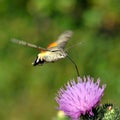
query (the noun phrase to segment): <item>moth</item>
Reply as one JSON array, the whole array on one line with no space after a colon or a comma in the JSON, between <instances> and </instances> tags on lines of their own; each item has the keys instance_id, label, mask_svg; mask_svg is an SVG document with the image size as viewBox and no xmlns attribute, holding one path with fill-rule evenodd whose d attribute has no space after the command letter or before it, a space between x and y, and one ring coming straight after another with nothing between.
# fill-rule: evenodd
<instances>
[{"instance_id":1,"label":"moth","mask_svg":"<svg viewBox=\"0 0 120 120\"><path fill-rule=\"evenodd\" d=\"M57 61L64 58L68 57L75 66L77 68L77 66L73 60L69 57L67 51L65 49L66 45L70 39L73 34L74 33L70 30L66 31L59 36L57 40L49 44L47 48L42 47L26 42L21 40L13 39L12 38L12 42L20 44L26 46L38 49L40 51L37 56L33 63L32 62L33 66L39 65L43 65L45 63L49 63ZM79 74L78 70L78 68L77 71Z\"/></svg>"}]
</instances>

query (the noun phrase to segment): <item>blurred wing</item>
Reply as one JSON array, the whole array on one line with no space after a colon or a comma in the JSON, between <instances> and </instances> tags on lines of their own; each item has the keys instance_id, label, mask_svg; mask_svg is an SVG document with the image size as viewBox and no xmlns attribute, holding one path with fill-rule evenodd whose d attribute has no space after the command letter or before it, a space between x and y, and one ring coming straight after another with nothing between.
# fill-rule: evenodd
<instances>
[{"instance_id":1,"label":"blurred wing","mask_svg":"<svg viewBox=\"0 0 120 120\"><path fill-rule=\"evenodd\" d=\"M58 40L54 42L49 45L48 44L48 49L52 49L50 50L54 49L58 49L56 48L60 49L58 48L64 49L65 46L72 35L74 33L71 31L67 31L65 32L59 36Z\"/></svg>"},{"instance_id":2,"label":"blurred wing","mask_svg":"<svg viewBox=\"0 0 120 120\"><path fill-rule=\"evenodd\" d=\"M58 46L59 47L63 49L64 49L64 48L66 45L68 41L69 39L70 41L71 35L72 37L73 33L72 31L66 31L62 34L61 34L56 42Z\"/></svg>"},{"instance_id":3,"label":"blurred wing","mask_svg":"<svg viewBox=\"0 0 120 120\"><path fill-rule=\"evenodd\" d=\"M20 40L18 40L14 38L14 39L11 40L12 42L26 46L38 49L39 50L47 50L47 49L40 47L30 43Z\"/></svg>"}]
</instances>

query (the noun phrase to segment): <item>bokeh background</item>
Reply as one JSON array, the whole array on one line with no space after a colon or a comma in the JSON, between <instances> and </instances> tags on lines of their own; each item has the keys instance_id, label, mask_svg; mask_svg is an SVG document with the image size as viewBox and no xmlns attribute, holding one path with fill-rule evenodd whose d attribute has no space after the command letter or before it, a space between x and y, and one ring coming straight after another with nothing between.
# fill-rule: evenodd
<instances>
[{"instance_id":1,"label":"bokeh background","mask_svg":"<svg viewBox=\"0 0 120 120\"><path fill-rule=\"evenodd\" d=\"M120 1L118 0L18 0L0 0L0 120L52 120L56 115L57 111L56 109L57 105L55 99L58 90L68 82L69 80L77 78L76 72L74 67L69 60L65 59L59 61L55 63L50 63L43 66L34 67L30 64L34 61L36 55L40 52L35 49L30 48L22 46L15 44L10 41L13 38L24 40L28 42L33 43L40 46L45 47L51 42L57 39L59 35L63 32L67 30L73 30L74 34L67 46L76 45L69 50L70 57L77 63L80 73L81 77L88 75L90 75L95 78L95 81L99 76L101 79L101 84L107 84L107 87L105 91L105 94L102 100L103 103L110 102L120 106Z\"/></svg>"}]
</instances>

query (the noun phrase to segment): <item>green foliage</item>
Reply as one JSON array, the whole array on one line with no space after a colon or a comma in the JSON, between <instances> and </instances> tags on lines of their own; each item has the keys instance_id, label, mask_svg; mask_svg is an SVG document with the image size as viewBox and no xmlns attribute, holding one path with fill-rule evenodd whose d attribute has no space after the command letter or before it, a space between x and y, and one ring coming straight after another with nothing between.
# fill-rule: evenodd
<instances>
[{"instance_id":1,"label":"green foliage","mask_svg":"<svg viewBox=\"0 0 120 120\"><path fill-rule=\"evenodd\" d=\"M71 57L76 63L78 65L81 76L90 74L92 76L101 78L102 83L106 83L107 87L103 101L112 101L120 106L119 95L120 97L120 91L119 87L120 83L120 60L119 56L120 52L120 17L119 0L97 0L99 1L91 0L92 1L84 0L40 0L1 0L0 3L0 96L1 94L0 101L1 108L0 113L0 119L3 120L34 120L38 120L40 119L45 120L52 119L56 112L55 107L56 106L54 98L56 93L58 89L74 77L76 77L76 72L73 65L66 59L56 62L57 63L45 64L44 66L32 67L31 63L32 63L36 56L40 52L33 49L14 44L10 42L11 38L16 38L20 39L45 47L50 43L55 40L56 40L60 33L64 32L65 30L72 29L75 33L66 47L82 42L83 44L77 45L69 50L69 53Z\"/></svg>"},{"instance_id":2,"label":"green foliage","mask_svg":"<svg viewBox=\"0 0 120 120\"><path fill-rule=\"evenodd\" d=\"M92 111L93 113L93 115L89 115L89 114L82 115L80 116L80 120L120 120L120 108L112 104L104 104L99 106L98 105L95 109L94 107ZM59 111L57 115L58 116L53 119L54 120L70 120L70 118L68 118L68 117L64 115L62 111Z\"/></svg>"},{"instance_id":3,"label":"green foliage","mask_svg":"<svg viewBox=\"0 0 120 120\"><path fill-rule=\"evenodd\" d=\"M120 120L120 111L119 107L116 106L112 104L105 104L103 105L98 107L94 109L93 110L94 116L92 116L85 114L87 115L82 115L80 120Z\"/></svg>"},{"instance_id":4,"label":"green foliage","mask_svg":"<svg viewBox=\"0 0 120 120\"><path fill-rule=\"evenodd\" d=\"M102 106L104 107L100 110L103 111L104 109L104 115L102 119L105 120L120 120L120 110L117 106L110 104L106 104Z\"/></svg>"}]
</instances>

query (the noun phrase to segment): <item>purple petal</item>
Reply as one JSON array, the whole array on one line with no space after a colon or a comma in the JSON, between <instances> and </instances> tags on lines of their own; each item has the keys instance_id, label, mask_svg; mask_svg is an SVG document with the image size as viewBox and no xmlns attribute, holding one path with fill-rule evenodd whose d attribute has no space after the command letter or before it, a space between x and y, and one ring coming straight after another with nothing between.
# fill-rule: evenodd
<instances>
[{"instance_id":1,"label":"purple petal","mask_svg":"<svg viewBox=\"0 0 120 120\"><path fill-rule=\"evenodd\" d=\"M104 90L106 86L104 84L101 88L100 85L100 78L99 80L98 78L96 83L94 83L94 79L89 76L88 77L84 77L82 81L82 78L78 77L78 79L77 83L73 80L67 83L66 87L65 85L65 90L64 88L60 89L56 98L56 100L59 105L59 109L63 111L66 115L71 117L72 120L78 120L78 118L82 115L80 114L85 114L87 113L91 115L94 115L92 111L92 109L96 107L99 104L104 93Z\"/></svg>"}]
</instances>

